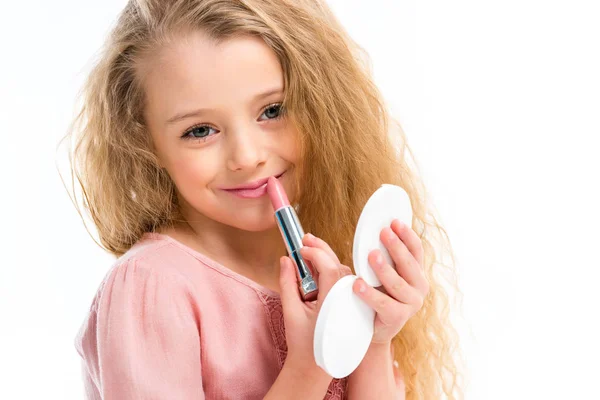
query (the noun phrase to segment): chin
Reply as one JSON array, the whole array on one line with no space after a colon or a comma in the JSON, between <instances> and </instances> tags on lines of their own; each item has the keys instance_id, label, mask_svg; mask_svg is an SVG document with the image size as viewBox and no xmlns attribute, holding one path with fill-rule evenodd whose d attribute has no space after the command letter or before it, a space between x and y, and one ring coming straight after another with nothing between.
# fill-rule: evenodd
<instances>
[{"instance_id":1,"label":"chin","mask_svg":"<svg viewBox=\"0 0 600 400\"><path fill-rule=\"evenodd\" d=\"M264 213L246 212L240 212L235 215L229 215L220 221L222 223L241 230L252 232L261 232L273 229L277 229L277 226L273 212Z\"/></svg>"}]
</instances>

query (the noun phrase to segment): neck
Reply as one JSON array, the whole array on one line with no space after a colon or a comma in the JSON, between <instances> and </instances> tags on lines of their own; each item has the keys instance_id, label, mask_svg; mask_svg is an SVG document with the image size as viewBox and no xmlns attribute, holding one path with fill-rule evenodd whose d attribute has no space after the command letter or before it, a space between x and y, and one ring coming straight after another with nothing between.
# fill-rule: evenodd
<instances>
[{"instance_id":1,"label":"neck","mask_svg":"<svg viewBox=\"0 0 600 400\"><path fill-rule=\"evenodd\" d=\"M278 284L280 265L279 258L287 253L285 246L277 225L272 228L262 231L247 231L212 220L196 212L192 213L184 212L184 216L187 222L181 224L175 229L181 241L230 269L247 277L262 285L278 291Z\"/></svg>"}]
</instances>

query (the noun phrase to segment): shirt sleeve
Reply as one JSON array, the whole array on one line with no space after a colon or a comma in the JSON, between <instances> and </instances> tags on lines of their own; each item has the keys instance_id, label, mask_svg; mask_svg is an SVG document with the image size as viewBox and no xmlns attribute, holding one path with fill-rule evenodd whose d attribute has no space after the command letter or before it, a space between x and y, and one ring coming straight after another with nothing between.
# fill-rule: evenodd
<instances>
[{"instance_id":1,"label":"shirt sleeve","mask_svg":"<svg viewBox=\"0 0 600 400\"><path fill-rule=\"evenodd\" d=\"M188 282L175 272L159 268L152 268L143 265L143 261L133 259L118 265L108 278L98 308L97 337L100 392L103 400L123 399L156 400L163 399L204 400L201 372L200 340L198 314L193 302Z\"/></svg>"}]
</instances>

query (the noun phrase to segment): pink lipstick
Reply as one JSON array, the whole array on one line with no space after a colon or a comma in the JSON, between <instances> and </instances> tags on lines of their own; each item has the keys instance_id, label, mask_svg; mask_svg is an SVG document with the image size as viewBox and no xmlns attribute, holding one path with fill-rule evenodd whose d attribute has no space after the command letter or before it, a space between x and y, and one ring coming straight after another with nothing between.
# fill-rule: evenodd
<instances>
[{"instance_id":1,"label":"pink lipstick","mask_svg":"<svg viewBox=\"0 0 600 400\"><path fill-rule=\"evenodd\" d=\"M312 275L312 266L309 261L303 259L299 251L303 247L302 240L304 232L296 213L294 209L290 204L284 189L280 182L274 177L269 177L267 184L267 191L271 200L275 213L275 218L282 236L284 240L288 254L295 264L299 281L299 290L304 301L311 301L317 299L318 289L317 284Z\"/></svg>"},{"instance_id":2,"label":"pink lipstick","mask_svg":"<svg viewBox=\"0 0 600 400\"><path fill-rule=\"evenodd\" d=\"M264 178L254 182L237 186L235 187L221 188L225 191L238 197L249 199L259 198L266 194L267 194L267 184L268 178ZM278 179L286 172L284 171L277 176Z\"/></svg>"}]
</instances>

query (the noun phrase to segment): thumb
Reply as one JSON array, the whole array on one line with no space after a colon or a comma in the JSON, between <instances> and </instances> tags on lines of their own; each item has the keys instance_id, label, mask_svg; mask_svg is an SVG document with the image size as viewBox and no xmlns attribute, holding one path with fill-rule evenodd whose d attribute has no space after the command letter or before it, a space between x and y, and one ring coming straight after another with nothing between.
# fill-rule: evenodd
<instances>
[{"instance_id":1,"label":"thumb","mask_svg":"<svg viewBox=\"0 0 600 400\"><path fill-rule=\"evenodd\" d=\"M285 315L290 313L294 313L299 309L302 304L302 302L298 288L298 281L292 260L287 255L280 258L280 293L283 311Z\"/></svg>"}]
</instances>

